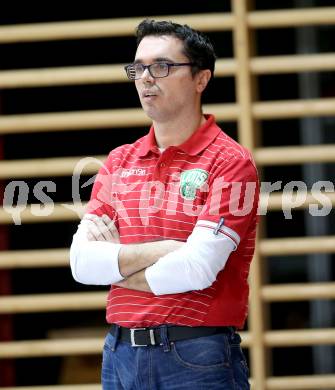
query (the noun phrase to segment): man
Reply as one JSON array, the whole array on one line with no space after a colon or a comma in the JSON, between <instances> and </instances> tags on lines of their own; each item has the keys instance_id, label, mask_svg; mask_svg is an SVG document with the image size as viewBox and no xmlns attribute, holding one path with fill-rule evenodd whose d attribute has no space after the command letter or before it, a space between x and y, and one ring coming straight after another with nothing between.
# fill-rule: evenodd
<instances>
[{"instance_id":1,"label":"man","mask_svg":"<svg viewBox=\"0 0 335 390\"><path fill-rule=\"evenodd\" d=\"M172 23L144 20L137 28L137 49L134 62L125 67L128 78L134 81L144 112L153 120L149 134L132 144L119 147L111 152L96 178L87 211L74 237L71 249L71 266L74 279L85 284L112 285L108 296L106 318L111 327L105 341L102 370L103 389L230 389L248 389L248 371L236 330L243 327L247 314L249 269L254 250L258 196L258 185L256 169L249 152L225 134L215 123L214 116L202 114L201 96L214 72L215 53L207 37L191 28Z\"/></svg>"}]
</instances>

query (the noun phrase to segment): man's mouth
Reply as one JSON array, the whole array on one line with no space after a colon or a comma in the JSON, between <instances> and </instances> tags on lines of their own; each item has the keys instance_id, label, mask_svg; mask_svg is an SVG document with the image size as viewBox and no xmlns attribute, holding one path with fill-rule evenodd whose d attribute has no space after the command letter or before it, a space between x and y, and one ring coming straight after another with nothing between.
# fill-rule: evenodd
<instances>
[{"instance_id":1,"label":"man's mouth","mask_svg":"<svg viewBox=\"0 0 335 390\"><path fill-rule=\"evenodd\" d=\"M145 98L157 96L154 92L146 91L145 90L142 94L142 97Z\"/></svg>"}]
</instances>

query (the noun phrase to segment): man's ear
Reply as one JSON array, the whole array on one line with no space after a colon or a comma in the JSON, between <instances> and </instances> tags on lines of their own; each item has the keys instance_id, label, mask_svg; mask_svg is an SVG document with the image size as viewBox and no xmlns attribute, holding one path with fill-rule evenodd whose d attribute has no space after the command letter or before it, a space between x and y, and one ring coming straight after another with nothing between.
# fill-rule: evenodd
<instances>
[{"instance_id":1,"label":"man's ear","mask_svg":"<svg viewBox=\"0 0 335 390\"><path fill-rule=\"evenodd\" d=\"M206 70L200 70L200 72L196 74L197 80L196 89L198 93L202 93L205 89L211 77L211 71L208 69L204 69Z\"/></svg>"}]
</instances>

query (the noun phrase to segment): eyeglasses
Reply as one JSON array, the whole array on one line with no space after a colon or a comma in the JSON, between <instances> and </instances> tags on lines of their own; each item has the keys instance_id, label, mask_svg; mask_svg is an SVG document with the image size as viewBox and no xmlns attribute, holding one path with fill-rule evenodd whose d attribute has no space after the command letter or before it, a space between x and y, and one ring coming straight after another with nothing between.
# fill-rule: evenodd
<instances>
[{"instance_id":1,"label":"eyeglasses","mask_svg":"<svg viewBox=\"0 0 335 390\"><path fill-rule=\"evenodd\" d=\"M126 65L124 68L127 74L127 77L131 80L136 80L141 78L147 68L150 74L153 78L160 78L167 77L169 74L170 67L181 66L192 66L196 64L192 63L173 63L161 62L157 62L149 65L145 65L141 63L137 63Z\"/></svg>"}]
</instances>

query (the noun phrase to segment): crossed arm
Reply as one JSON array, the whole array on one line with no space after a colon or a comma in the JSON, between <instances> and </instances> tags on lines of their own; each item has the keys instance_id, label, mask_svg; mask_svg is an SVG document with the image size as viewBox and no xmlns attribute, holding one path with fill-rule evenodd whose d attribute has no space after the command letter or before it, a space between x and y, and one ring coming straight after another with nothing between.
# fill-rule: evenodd
<instances>
[{"instance_id":1,"label":"crossed arm","mask_svg":"<svg viewBox=\"0 0 335 390\"><path fill-rule=\"evenodd\" d=\"M138 244L120 245L120 240L118 231L113 221L105 214L102 218L92 214L86 214L78 229L75 246L84 249L85 243L100 242L96 248L97 252L101 246L101 242L115 244L105 248L111 252L114 250L119 252L114 254L118 260L119 280L113 283L114 285L144 291L152 292L148 283L145 277L145 270L159 259L167 254L180 248L184 243L179 241L171 240L164 240ZM80 276L76 278L74 268L75 268L73 259L76 255L72 252L71 257L71 266L75 277L79 282ZM76 249L73 244L70 251L74 252ZM93 245L89 245L86 250L91 249Z\"/></svg>"},{"instance_id":2,"label":"crossed arm","mask_svg":"<svg viewBox=\"0 0 335 390\"><path fill-rule=\"evenodd\" d=\"M126 278L115 284L119 286L142 291L147 291L152 292L152 291L146 279L145 274L146 268L156 263L158 259L175 250L181 247L184 243L174 240L162 240L164 241L159 241L148 243L121 246L119 253L119 265L120 273Z\"/></svg>"},{"instance_id":3,"label":"crossed arm","mask_svg":"<svg viewBox=\"0 0 335 390\"><path fill-rule=\"evenodd\" d=\"M83 219L73 240L70 253L71 268L74 278L79 282L86 284L97 284L104 285L111 284L136 290L152 292L157 295L179 293L194 290L201 290L209 286L214 282L219 271L223 269L230 254L236 247L235 243L229 238L223 234L213 235L213 230L202 227L195 227L192 233L188 238L186 243L172 240L167 240L136 244L120 244L119 234L114 224L108 216L98 217L88 213Z\"/></svg>"}]
</instances>

